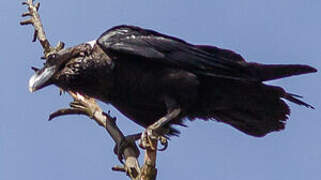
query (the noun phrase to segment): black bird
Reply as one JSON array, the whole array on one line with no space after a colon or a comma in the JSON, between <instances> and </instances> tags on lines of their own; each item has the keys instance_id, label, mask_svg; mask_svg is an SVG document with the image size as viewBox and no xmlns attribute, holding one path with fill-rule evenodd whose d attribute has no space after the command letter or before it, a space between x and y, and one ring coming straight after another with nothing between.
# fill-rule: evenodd
<instances>
[{"instance_id":1,"label":"black bird","mask_svg":"<svg viewBox=\"0 0 321 180\"><path fill-rule=\"evenodd\" d=\"M263 82L295 75L316 72L315 68L305 65L269 65L247 62L238 54L230 50L206 45L194 45L177 38L162 34L155 31L132 26L122 25L110 29L103 33L97 40L79 45L84 49L80 52L70 49L63 50L69 55L53 54L47 61L44 67L31 77L29 87L31 91L35 91L48 85L53 84L63 89L75 91L112 105L127 117L147 129L143 134L149 136L155 134L168 136L180 134L172 125L183 125L183 119L195 120L193 119L212 120L226 123L249 135L260 137L272 132L284 129L290 110L285 100L310 108L314 107L298 99L299 96L288 93L281 87L264 84Z\"/></svg>"}]
</instances>

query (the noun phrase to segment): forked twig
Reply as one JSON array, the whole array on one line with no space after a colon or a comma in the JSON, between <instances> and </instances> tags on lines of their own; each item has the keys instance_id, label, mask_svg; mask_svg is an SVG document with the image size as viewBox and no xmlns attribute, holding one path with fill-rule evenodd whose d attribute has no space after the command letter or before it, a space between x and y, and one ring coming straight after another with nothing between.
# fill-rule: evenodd
<instances>
[{"instance_id":1,"label":"forked twig","mask_svg":"<svg viewBox=\"0 0 321 180\"><path fill-rule=\"evenodd\" d=\"M23 17L30 16L31 18L20 22L21 25L29 25L29 24L33 25L34 29L33 40L31 41L35 42L37 38L38 39L44 50L44 53L46 59L48 55L54 51L56 52L64 48L64 43L59 41L56 47L52 47L46 37L43 26L41 22L40 16L38 12L38 11L40 7L40 3L38 2L35 4L33 4L34 0L26 0L28 1L22 3L23 5L27 5L28 7L28 12L23 13L22 16Z\"/></svg>"},{"instance_id":2,"label":"forked twig","mask_svg":"<svg viewBox=\"0 0 321 180\"><path fill-rule=\"evenodd\" d=\"M22 3L23 5L27 5L28 7L28 12L22 14L23 17L30 16L32 17L19 23L22 25L25 25L32 24L34 27L35 32L34 30L33 42L35 42L37 38L41 44L45 52L49 52L51 47L49 42L46 37L43 28L38 11L40 7L40 3L38 2L35 4L33 4L33 0L27 0L27 1Z\"/></svg>"}]
</instances>

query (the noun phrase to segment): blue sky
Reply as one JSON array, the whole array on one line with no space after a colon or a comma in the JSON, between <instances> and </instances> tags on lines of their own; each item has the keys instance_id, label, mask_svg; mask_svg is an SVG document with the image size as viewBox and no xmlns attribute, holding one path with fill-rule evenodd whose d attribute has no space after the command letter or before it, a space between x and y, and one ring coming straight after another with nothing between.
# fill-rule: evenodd
<instances>
[{"instance_id":1,"label":"blue sky","mask_svg":"<svg viewBox=\"0 0 321 180\"><path fill-rule=\"evenodd\" d=\"M192 43L209 44L231 49L241 54L249 61L265 63L298 63L311 65L320 70L321 14L321 1L277 0L226 0L222 1L212 0L197 1L193 0L135 0L67 0L69 1L57 0L53 1L41 1L40 13L50 42L55 43L60 39L70 46L95 39L107 29L120 24L133 24L179 37ZM126 179L123 174L112 172L110 168L118 162L112 151L114 143L102 128L86 117L76 116L63 117L51 122L47 121L49 113L61 107L67 107L71 99L68 95L59 96L58 89L52 86L33 94L28 91L28 79L33 73L29 66L41 66L40 56L42 52L39 43L31 43L33 31L31 27L19 27L20 16L25 10L20 1L0 1L0 24L1 49L0 64L0 99L0 112L2 116L0 120L0 180L30 180L44 179L49 180L86 179ZM263 138L254 138L246 135L227 125L215 122L196 121L187 123L188 128L179 128L183 132L179 138L172 138L167 151L158 153L158 179L211 179L230 180L234 179L249 180L291 179L302 180L321 180L321 132L321 98L320 73L316 73L269 82L283 87L290 92L303 95L305 101L315 106L316 110L306 109L289 103L292 113L285 131L272 133ZM110 106L102 105L106 111L111 109L113 115L117 116L119 125L127 135L143 130L121 115Z\"/></svg>"}]
</instances>

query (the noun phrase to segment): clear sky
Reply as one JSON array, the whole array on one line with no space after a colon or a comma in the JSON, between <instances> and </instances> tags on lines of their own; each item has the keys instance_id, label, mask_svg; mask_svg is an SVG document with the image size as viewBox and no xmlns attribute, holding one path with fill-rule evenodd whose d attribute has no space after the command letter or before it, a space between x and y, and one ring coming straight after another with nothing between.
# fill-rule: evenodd
<instances>
[{"instance_id":1,"label":"clear sky","mask_svg":"<svg viewBox=\"0 0 321 180\"><path fill-rule=\"evenodd\" d=\"M231 49L242 54L247 60L264 63L296 63L309 64L321 70L321 1L313 0L255 0L226 0L222 1L212 0L116 0L62 0L42 1L40 12L49 40L54 44L60 39L70 46L95 39L107 29L120 24L131 24L153 29L161 32L179 37L191 43L208 44ZM2 43L0 43L0 99L0 180L66 180L75 179L79 180L98 179L126 179L123 174L111 171L111 167L119 163L112 151L114 144L103 128L86 117L76 116L63 117L51 122L47 121L49 113L63 107L67 107L71 99L68 95L59 96L58 89L52 86L33 94L28 91L28 80L33 73L29 66L41 66L40 57L42 53L39 43L31 43L33 31L31 27L19 27L20 16L26 9L21 6L21 1L0 0L0 35ZM199 120L187 123L188 128L179 128L183 132L179 138L172 138L167 151L158 153L158 179L225 180L271 180L275 179L321 180L321 99L320 72L271 82L269 83L284 87L287 91L302 95L305 101L315 106L315 110L307 109L290 103L292 113L286 127L285 131L272 133L263 138L256 138L246 135L227 125L215 122L204 122ZM142 131L142 129L116 112L111 106L103 105L104 110L112 109L112 114L117 116L119 125L126 134Z\"/></svg>"}]
</instances>

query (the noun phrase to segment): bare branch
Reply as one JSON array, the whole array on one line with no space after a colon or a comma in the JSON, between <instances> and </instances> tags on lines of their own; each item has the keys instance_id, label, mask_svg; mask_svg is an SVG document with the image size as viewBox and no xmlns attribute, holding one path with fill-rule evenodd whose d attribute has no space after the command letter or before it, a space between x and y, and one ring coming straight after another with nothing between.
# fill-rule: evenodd
<instances>
[{"instance_id":1,"label":"bare branch","mask_svg":"<svg viewBox=\"0 0 321 180\"><path fill-rule=\"evenodd\" d=\"M53 113L51 113L48 120L50 121L57 117L65 115L71 115L73 114L78 115L83 114L81 115L86 115L86 113L78 109L70 108L66 108L64 109L60 109Z\"/></svg>"},{"instance_id":2,"label":"bare branch","mask_svg":"<svg viewBox=\"0 0 321 180\"><path fill-rule=\"evenodd\" d=\"M64 48L64 43L59 41L56 47L52 47L46 37L44 29L38 11L40 7L40 3L38 2L35 4L33 4L33 0L26 0L28 1L21 3L24 5L28 6L28 12L23 13L22 16L22 17L31 16L31 18L20 22L21 25L27 25L31 24L34 28L33 40L31 41L35 42L37 38L38 39L44 50L45 59L47 59L47 56L52 53L55 53Z\"/></svg>"},{"instance_id":3,"label":"bare branch","mask_svg":"<svg viewBox=\"0 0 321 180\"><path fill-rule=\"evenodd\" d=\"M151 142L153 147L149 148L145 150L144 161L144 163L141 169L141 175L140 180L156 180L157 172L156 166L157 148L158 140L156 139L151 139Z\"/></svg>"},{"instance_id":4,"label":"bare branch","mask_svg":"<svg viewBox=\"0 0 321 180\"><path fill-rule=\"evenodd\" d=\"M97 103L96 103L95 99L70 91L66 91L74 98L74 102L70 104L72 108L61 109L51 114L49 117L50 120L59 116L65 115L76 114L82 114L87 116L96 121L96 123L105 128L111 136L115 143L120 143L124 136L117 126L116 127L115 119L108 114L104 113ZM118 166L112 169L118 171L122 171L127 173L127 175L131 177L131 179L139 179L140 169L139 164L137 158L138 156L135 150L130 147L125 147L124 152L125 164L123 168Z\"/></svg>"},{"instance_id":5,"label":"bare branch","mask_svg":"<svg viewBox=\"0 0 321 180\"><path fill-rule=\"evenodd\" d=\"M33 0L28 0L25 2L23 2L23 5L27 5L28 7L28 12L22 14L23 17L27 16L31 16L31 18L27 20L20 22L21 25L25 25L32 24L34 28L35 31L33 39L34 41L38 38L44 50L45 54L46 54L52 50L50 48L51 46L49 42L46 37L41 21L40 16L38 12L40 5L40 3L39 2L34 5L33 2Z\"/></svg>"}]
</instances>

